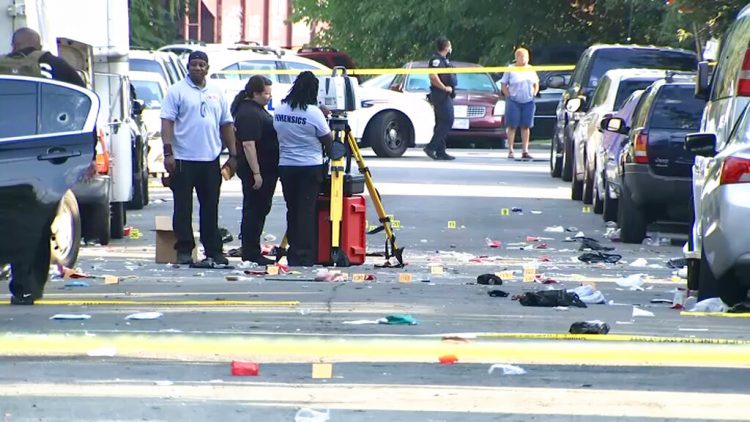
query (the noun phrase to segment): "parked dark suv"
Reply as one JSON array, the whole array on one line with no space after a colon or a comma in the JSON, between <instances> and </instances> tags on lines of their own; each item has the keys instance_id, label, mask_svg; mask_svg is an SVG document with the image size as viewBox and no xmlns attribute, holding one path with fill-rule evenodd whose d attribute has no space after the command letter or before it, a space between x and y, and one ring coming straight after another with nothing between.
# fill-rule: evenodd
<instances>
[{"instance_id":1,"label":"parked dark suv","mask_svg":"<svg viewBox=\"0 0 750 422\"><path fill-rule=\"evenodd\" d=\"M557 124L552 138L550 164L552 177L562 177L564 181L571 181L573 170L572 146L573 134L576 123L589 110L591 97L603 75L610 69L631 68L663 69L689 71L694 71L698 65L696 55L690 51L659 47L626 45L595 45L588 48L581 56L572 75L570 83L563 95L557 109ZM566 111L565 105L568 99L581 97L583 101L580 109L575 112ZM548 79L548 86L554 88L565 87L564 79L552 77Z\"/></svg>"},{"instance_id":2,"label":"parked dark suv","mask_svg":"<svg viewBox=\"0 0 750 422\"><path fill-rule=\"evenodd\" d=\"M653 83L643 94L634 112L630 127L626 126L623 119L615 117L602 120L602 129L628 135L628 140L620 156L620 160L613 175L609 176L607 182L611 190L618 198L618 222L621 229L621 241L628 243L640 243L645 236L648 223L663 219L689 222L691 211L692 169L694 155L684 149L685 138L687 134L698 131L705 101L694 97L695 81L693 76L669 76Z\"/></svg>"}]
</instances>

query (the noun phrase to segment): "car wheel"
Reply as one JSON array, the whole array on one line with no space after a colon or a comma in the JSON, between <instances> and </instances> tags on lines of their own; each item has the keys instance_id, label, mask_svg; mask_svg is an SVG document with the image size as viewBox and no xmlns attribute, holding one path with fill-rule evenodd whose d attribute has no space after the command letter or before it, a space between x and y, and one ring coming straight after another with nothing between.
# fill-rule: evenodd
<instances>
[{"instance_id":1,"label":"car wheel","mask_svg":"<svg viewBox=\"0 0 750 422\"><path fill-rule=\"evenodd\" d=\"M75 195L69 190L63 197L60 202L57 213L50 227L51 237L50 235L51 258L51 263L62 265L66 267L73 267L78 257L81 241L81 221L79 209Z\"/></svg>"},{"instance_id":2,"label":"car wheel","mask_svg":"<svg viewBox=\"0 0 750 422\"><path fill-rule=\"evenodd\" d=\"M699 262L699 271L697 276L698 282L698 301L716 297L720 297L722 301L730 307L746 300L748 291L747 287L743 286L731 270L719 279L715 277L703 250L701 252L701 259Z\"/></svg>"},{"instance_id":3,"label":"car wheel","mask_svg":"<svg viewBox=\"0 0 750 422\"><path fill-rule=\"evenodd\" d=\"M584 172L584 179L582 183L582 187L583 191L582 196L583 203L590 206L593 202L593 179L592 174L589 169L587 165L585 165ZM584 156L584 163L588 162Z\"/></svg>"},{"instance_id":4,"label":"car wheel","mask_svg":"<svg viewBox=\"0 0 750 422\"><path fill-rule=\"evenodd\" d=\"M125 217L125 208L123 202L113 202L110 205L111 214L110 212L110 234L111 238L116 239L120 239L124 237Z\"/></svg>"},{"instance_id":5,"label":"car wheel","mask_svg":"<svg viewBox=\"0 0 750 422\"><path fill-rule=\"evenodd\" d=\"M401 157L411 143L411 131L408 122L401 116L394 112L384 112L375 116L366 128L365 135L377 156L382 157Z\"/></svg>"},{"instance_id":6,"label":"car wheel","mask_svg":"<svg viewBox=\"0 0 750 422\"><path fill-rule=\"evenodd\" d=\"M568 182L572 181L573 167L572 156L573 154L572 149L571 142L567 141L563 134L563 152L562 163L561 176L562 180Z\"/></svg>"},{"instance_id":7,"label":"car wheel","mask_svg":"<svg viewBox=\"0 0 750 422\"><path fill-rule=\"evenodd\" d=\"M557 156L556 146L557 134L557 129L555 129L552 139L551 143L550 154L550 173L553 178L561 177L562 167L562 158Z\"/></svg>"},{"instance_id":8,"label":"car wheel","mask_svg":"<svg viewBox=\"0 0 750 422\"><path fill-rule=\"evenodd\" d=\"M138 159L141 163L137 167L132 180L133 188L133 198L127 204L127 209L139 210L144 208L148 202L148 194L147 190L148 178L148 174L146 158L143 149L139 148L140 153ZM135 173L140 173L140 179L135 177Z\"/></svg>"},{"instance_id":9,"label":"car wheel","mask_svg":"<svg viewBox=\"0 0 750 422\"><path fill-rule=\"evenodd\" d=\"M92 232L92 238L98 241L99 244L104 245L109 245L111 238L111 212L109 202L93 205L91 207L91 213L94 224Z\"/></svg>"},{"instance_id":10,"label":"car wheel","mask_svg":"<svg viewBox=\"0 0 750 422\"><path fill-rule=\"evenodd\" d=\"M583 196L583 182L575 180L575 176L571 176L571 200L581 200ZM570 160L572 169L575 165L575 158L571 155Z\"/></svg>"},{"instance_id":11,"label":"car wheel","mask_svg":"<svg viewBox=\"0 0 750 422\"><path fill-rule=\"evenodd\" d=\"M622 242L634 244L641 243L646 235L647 223L647 218L646 211L633 202L629 190L626 185L622 182L622 193L619 200L618 215L618 220L621 231L620 238Z\"/></svg>"},{"instance_id":12,"label":"car wheel","mask_svg":"<svg viewBox=\"0 0 750 422\"><path fill-rule=\"evenodd\" d=\"M616 222L618 221L618 199L612 198L609 193L609 188L608 184L605 179L603 182L604 187L603 198L603 212L602 216L604 221L607 222L611 221Z\"/></svg>"}]
</instances>

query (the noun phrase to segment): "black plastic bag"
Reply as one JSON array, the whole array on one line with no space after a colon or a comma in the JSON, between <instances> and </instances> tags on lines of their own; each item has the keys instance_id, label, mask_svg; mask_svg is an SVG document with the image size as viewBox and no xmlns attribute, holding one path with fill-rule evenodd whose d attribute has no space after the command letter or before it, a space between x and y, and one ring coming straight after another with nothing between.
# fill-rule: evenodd
<instances>
[{"instance_id":1,"label":"black plastic bag","mask_svg":"<svg viewBox=\"0 0 750 422\"><path fill-rule=\"evenodd\" d=\"M582 302L577 294L560 289L561 290L550 290L531 292L526 292L519 300L522 306L541 307L556 307L560 306L565 307L573 306L582 308L586 308L588 306L583 302Z\"/></svg>"}]
</instances>

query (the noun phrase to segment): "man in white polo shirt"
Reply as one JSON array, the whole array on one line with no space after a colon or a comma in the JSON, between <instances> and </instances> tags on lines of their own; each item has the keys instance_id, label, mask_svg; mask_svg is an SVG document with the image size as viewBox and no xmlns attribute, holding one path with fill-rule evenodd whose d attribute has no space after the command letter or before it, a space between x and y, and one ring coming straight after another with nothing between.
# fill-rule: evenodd
<instances>
[{"instance_id":1,"label":"man in white polo shirt","mask_svg":"<svg viewBox=\"0 0 750 422\"><path fill-rule=\"evenodd\" d=\"M200 238L206 256L202 266L225 265L229 263L223 253L221 237L218 228L218 204L222 179L219 158L224 145L229 151L230 157L226 165L236 170L236 144L232 118L228 104L219 89L207 84L206 76L209 68L207 55L199 50L190 54L188 62L188 77L170 87L161 107L162 128L161 133L164 146L164 164L170 176L170 186L174 197L173 226L176 237L177 262L181 264L192 264L192 251L195 246L192 225L193 189L196 193L200 204Z\"/></svg>"}]
</instances>

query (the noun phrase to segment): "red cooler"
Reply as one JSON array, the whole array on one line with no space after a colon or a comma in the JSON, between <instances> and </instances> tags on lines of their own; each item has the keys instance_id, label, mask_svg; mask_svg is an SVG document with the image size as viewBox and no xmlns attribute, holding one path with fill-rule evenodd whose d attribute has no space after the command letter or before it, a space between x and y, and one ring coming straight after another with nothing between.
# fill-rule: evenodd
<instances>
[{"instance_id":1,"label":"red cooler","mask_svg":"<svg viewBox=\"0 0 750 422\"><path fill-rule=\"evenodd\" d=\"M365 262L366 254L366 199L360 195L343 197L343 206L340 249L348 258L351 265L360 265ZM331 258L331 233L330 210L330 198L326 196L319 196L317 204L318 208L318 243L317 264L326 265L332 265Z\"/></svg>"}]
</instances>

